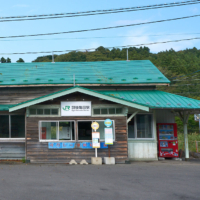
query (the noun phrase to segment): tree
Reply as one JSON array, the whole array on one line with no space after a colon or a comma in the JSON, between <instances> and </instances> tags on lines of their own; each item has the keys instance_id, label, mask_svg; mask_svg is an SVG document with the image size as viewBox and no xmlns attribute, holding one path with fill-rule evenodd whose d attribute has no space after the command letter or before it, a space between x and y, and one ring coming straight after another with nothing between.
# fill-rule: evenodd
<instances>
[{"instance_id":1,"label":"tree","mask_svg":"<svg viewBox=\"0 0 200 200\"><path fill-rule=\"evenodd\" d=\"M6 63L11 63L11 59L9 58L7 58L6 61Z\"/></svg>"},{"instance_id":2,"label":"tree","mask_svg":"<svg viewBox=\"0 0 200 200\"><path fill-rule=\"evenodd\" d=\"M1 63L6 63L6 60L3 56L1 59Z\"/></svg>"},{"instance_id":3,"label":"tree","mask_svg":"<svg viewBox=\"0 0 200 200\"><path fill-rule=\"evenodd\" d=\"M18 63L23 62L25 61L21 58L19 58L19 60L15 61Z\"/></svg>"}]
</instances>

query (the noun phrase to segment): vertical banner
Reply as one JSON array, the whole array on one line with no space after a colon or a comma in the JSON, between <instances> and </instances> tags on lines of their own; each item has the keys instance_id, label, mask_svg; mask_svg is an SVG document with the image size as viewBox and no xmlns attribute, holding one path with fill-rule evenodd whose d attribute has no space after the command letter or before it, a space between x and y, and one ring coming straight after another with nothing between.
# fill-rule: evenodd
<instances>
[{"instance_id":1,"label":"vertical banner","mask_svg":"<svg viewBox=\"0 0 200 200\"><path fill-rule=\"evenodd\" d=\"M98 132L93 132L92 135L92 147L95 148L100 148L100 133Z\"/></svg>"},{"instance_id":2,"label":"vertical banner","mask_svg":"<svg viewBox=\"0 0 200 200\"><path fill-rule=\"evenodd\" d=\"M113 145L113 128L106 128L104 129L105 135L105 144L108 145Z\"/></svg>"}]
</instances>

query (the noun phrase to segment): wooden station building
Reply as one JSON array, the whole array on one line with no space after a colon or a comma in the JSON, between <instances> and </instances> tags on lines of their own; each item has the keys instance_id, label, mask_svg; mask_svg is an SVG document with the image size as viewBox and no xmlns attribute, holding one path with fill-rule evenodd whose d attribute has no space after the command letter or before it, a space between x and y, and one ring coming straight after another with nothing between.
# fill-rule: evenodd
<instances>
[{"instance_id":1,"label":"wooden station building","mask_svg":"<svg viewBox=\"0 0 200 200\"><path fill-rule=\"evenodd\" d=\"M127 160L158 160L158 156L156 126L157 123L174 123L176 114L180 116L184 123L184 128L186 151L186 158L189 158L187 135L187 122L189 114L198 113L200 109L200 101L164 92L156 90L156 86L161 85L169 86L170 82L149 60L143 60L139 61L114 61L92 62L36 63L0 63L0 159L13 160L24 158L32 163L69 163L72 158L79 162L85 158L89 163L94 155L94 149L90 148L92 130L91 123L95 121L99 123L100 127L99 129L102 148L98 149L98 157L108 157L108 150L104 144L104 119L111 119L114 132L113 136L114 144L110 147L112 157L115 157L117 163L123 163Z\"/></svg>"}]
</instances>

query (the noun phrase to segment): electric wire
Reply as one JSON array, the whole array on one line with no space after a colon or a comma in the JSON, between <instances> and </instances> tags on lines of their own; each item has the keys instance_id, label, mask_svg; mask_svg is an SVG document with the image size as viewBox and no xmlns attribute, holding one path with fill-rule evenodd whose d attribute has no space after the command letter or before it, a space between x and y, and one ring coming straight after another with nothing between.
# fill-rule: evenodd
<instances>
[{"instance_id":1,"label":"electric wire","mask_svg":"<svg viewBox=\"0 0 200 200\"><path fill-rule=\"evenodd\" d=\"M163 20L159 20L155 21L145 22L134 24L123 25L107 27L97 28L81 30L70 31L62 32L47 33L37 34L25 35L9 36L1 36L0 39L11 38L17 38L39 36L56 35L63 34L76 33L85 32L94 31L103 30L112 29L128 27L143 25L150 24L165 22L170 21L174 21L178 20L191 18L198 17L200 16L200 15L191 15L193 16L188 16L176 18L167 19Z\"/></svg>"},{"instance_id":2,"label":"electric wire","mask_svg":"<svg viewBox=\"0 0 200 200\"><path fill-rule=\"evenodd\" d=\"M109 14L126 12L130 12L137 11L154 9L165 8L173 7L178 6L183 6L188 5L199 4L200 2L200 0L193 0L191 1L177 2L165 4L158 4L147 6L142 6L125 8L111 9L105 10L101 10L87 11L81 12L63 13L49 14L25 16L18 16L2 17L0 18L0 22L8 22L19 21L34 20L53 19L59 18L74 17L87 16L96 15Z\"/></svg>"},{"instance_id":3,"label":"electric wire","mask_svg":"<svg viewBox=\"0 0 200 200\"><path fill-rule=\"evenodd\" d=\"M89 37L76 37L60 38L34 38L36 39L31 38L26 40L22 39L24 40L19 39L15 40L14 39L10 40L9 39L1 40L2 41L29 41L33 40L36 41L49 40L53 41L54 40L66 40L64 39L69 40L67 39L72 40L79 40L80 38L80 40L84 39L82 40L93 39L107 39L124 38L135 38L144 36L155 37L166 36L175 35L173 36L178 35L199 35L200 33L178 33L173 34L167 33L169 34L156 34L144 35L146 34L139 35L125 36L127 35L122 36L124 35L116 36L107 36L103 37L105 36Z\"/></svg>"},{"instance_id":4,"label":"electric wire","mask_svg":"<svg viewBox=\"0 0 200 200\"><path fill-rule=\"evenodd\" d=\"M169 43L185 41L196 40L200 39L200 37L195 37L197 38L191 38L175 40L166 41L158 42L146 43L142 44L128 45L121 46L107 47L103 47L107 49L120 48L125 48L139 46L151 45L160 44ZM93 51L97 49L98 48L91 48L87 49L83 49L69 50L49 51L33 52L26 52L16 53L18 52L12 53L0 53L0 55L9 55L26 54L33 54L50 53L61 53L65 52L80 51L84 52Z\"/></svg>"}]
</instances>

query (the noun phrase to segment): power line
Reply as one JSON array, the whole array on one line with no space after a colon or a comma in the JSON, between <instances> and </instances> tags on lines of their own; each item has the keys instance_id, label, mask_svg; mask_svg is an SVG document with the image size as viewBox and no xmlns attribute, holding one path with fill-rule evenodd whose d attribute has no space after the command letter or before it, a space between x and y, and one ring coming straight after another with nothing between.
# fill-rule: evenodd
<instances>
[{"instance_id":1,"label":"power line","mask_svg":"<svg viewBox=\"0 0 200 200\"><path fill-rule=\"evenodd\" d=\"M186 74L184 75L171 78L171 80L176 81L180 81L175 79L177 78L185 77L188 78L186 76L200 72L200 70L197 70L197 71L189 73L190 74ZM174 79L176 80L173 80ZM182 80L181 79L181 81L182 81Z\"/></svg>"},{"instance_id":2,"label":"power line","mask_svg":"<svg viewBox=\"0 0 200 200\"><path fill-rule=\"evenodd\" d=\"M196 85L194 86L199 85L200 85L200 83L192 83L194 84L188 83L190 84L186 84L174 85L170 85L170 87L176 87L185 86L189 86Z\"/></svg>"},{"instance_id":3,"label":"power line","mask_svg":"<svg viewBox=\"0 0 200 200\"><path fill-rule=\"evenodd\" d=\"M74 17L87 16L96 15L109 14L126 12L130 12L137 11L154 9L165 8L180 6L197 4L200 3L200 0L189 0L191 1L177 2L165 4L159 4L144 6L135 7L123 8L114 9L102 10L87 11L81 12L63 13L49 14L25 16L19 16L1 17L0 23L1 22L6 22L19 21L34 20L53 19L59 18Z\"/></svg>"},{"instance_id":4,"label":"power line","mask_svg":"<svg viewBox=\"0 0 200 200\"><path fill-rule=\"evenodd\" d=\"M195 37L197 38L190 38L186 39L174 40L168 41L158 42L148 43L142 44L130 45L122 46L108 47L104 47L108 49L117 48L125 48L138 46L153 45L157 44L170 43L176 42L187 41L200 39L200 37ZM2 55L9 55L26 54L33 54L48 53L52 53L52 51L42 51L40 52L32 52L16 53L0 53ZM53 51L55 53L72 52L70 51L84 51L82 52L89 51L93 51L97 48L91 48L89 49L83 49L69 50Z\"/></svg>"},{"instance_id":5,"label":"power line","mask_svg":"<svg viewBox=\"0 0 200 200\"><path fill-rule=\"evenodd\" d=\"M98 28L91 29L79 30L74 31L58 32L52 33L36 34L26 35L10 36L6 36L0 37L0 39L9 38L15 38L26 37L41 36L54 35L63 34L76 33L85 32L94 31L103 30L119 28L135 26L149 24L164 22L169 21L173 21L182 19L186 19L190 18L199 17L200 15L191 15L193 16L188 16L176 18L166 19L167 20L162 20L147 22L140 23L134 24L123 25L117 26L108 27Z\"/></svg>"},{"instance_id":6,"label":"power line","mask_svg":"<svg viewBox=\"0 0 200 200\"><path fill-rule=\"evenodd\" d=\"M194 93L199 94L200 94L200 92L184 92L182 93L172 93L175 94L188 94L186 93L192 94L196 94Z\"/></svg>"},{"instance_id":7,"label":"power line","mask_svg":"<svg viewBox=\"0 0 200 200\"><path fill-rule=\"evenodd\" d=\"M63 40L68 39L73 40L86 39L84 40L91 39L107 39L124 38L132 38L144 36L157 37L163 36L176 35L197 35L195 34L199 35L200 33L178 33L176 34L156 34L144 35L146 34L139 35L125 36L127 35L122 36L124 35L116 36L110 36L104 37L100 36L94 37L77 37L73 38L75 37L63 38L43 38L31 39L23 40L25 39L21 40L16 40L12 39L12 40L7 39L5 40L0 40L3 41L29 41L33 40L36 41L49 40L53 41L51 40Z\"/></svg>"}]
</instances>

